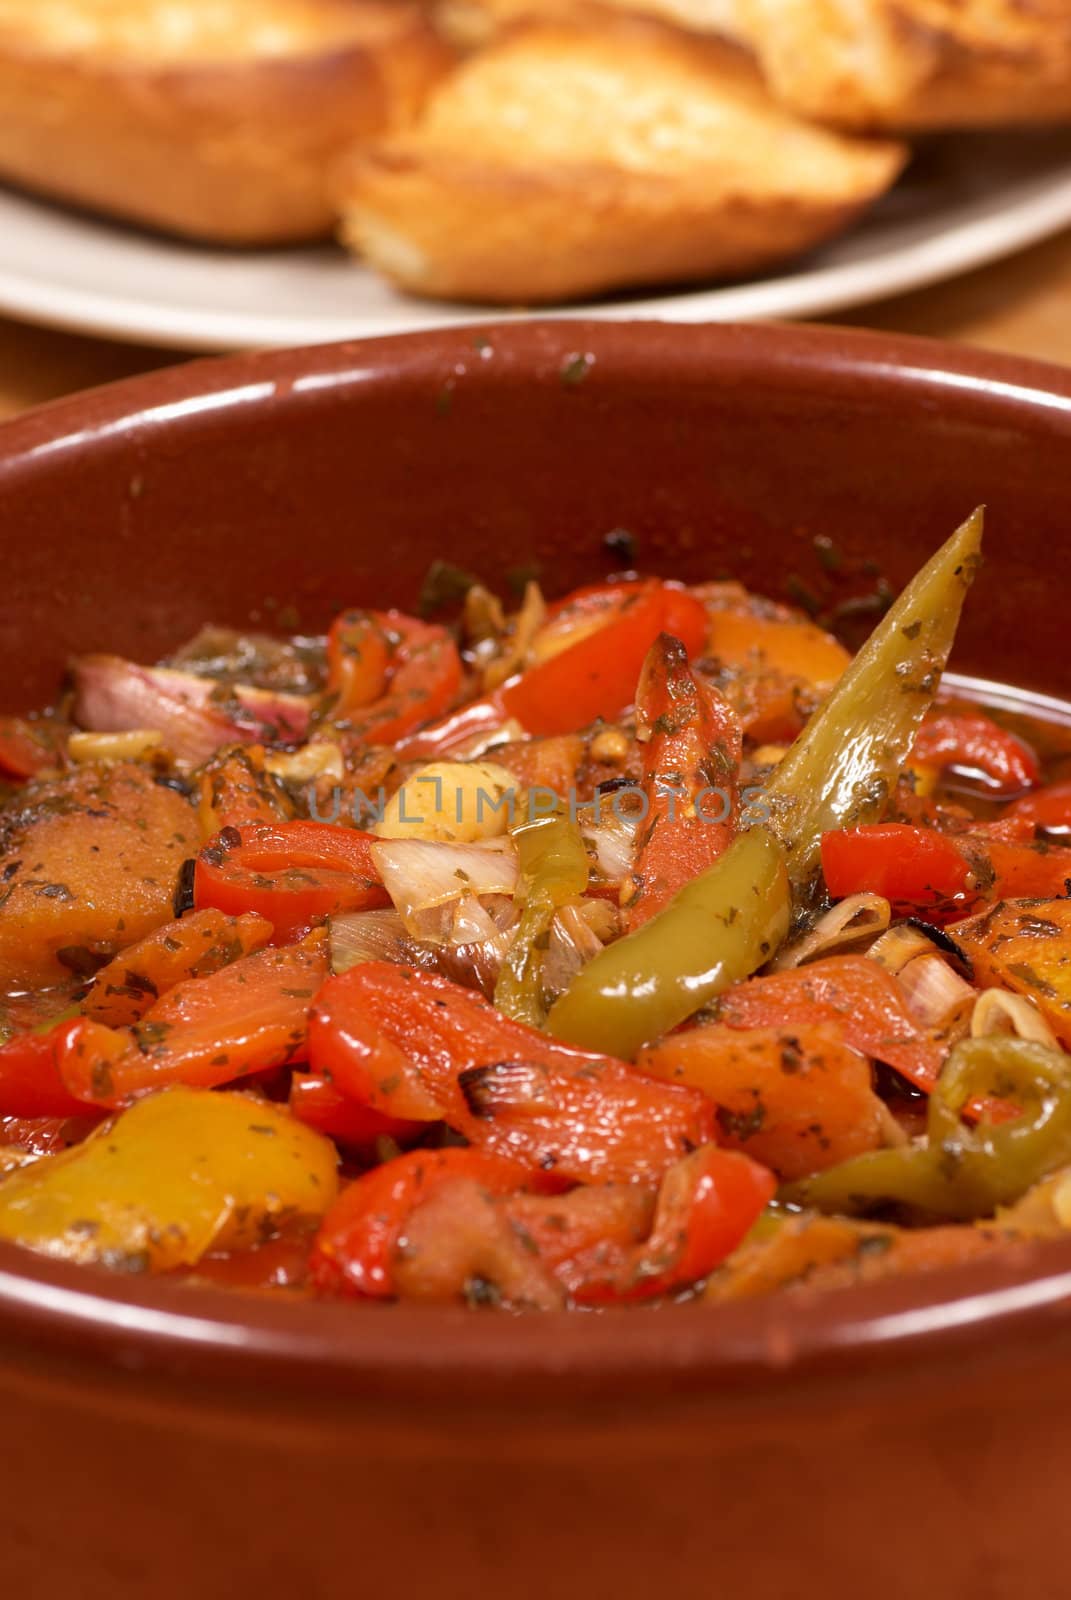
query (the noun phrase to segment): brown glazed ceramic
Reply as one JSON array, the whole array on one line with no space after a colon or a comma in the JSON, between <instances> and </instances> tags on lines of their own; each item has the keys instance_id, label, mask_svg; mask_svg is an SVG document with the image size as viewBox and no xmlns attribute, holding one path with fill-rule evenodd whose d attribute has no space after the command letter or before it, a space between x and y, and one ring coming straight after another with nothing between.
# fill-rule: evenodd
<instances>
[{"instance_id":1,"label":"brown glazed ceramic","mask_svg":"<svg viewBox=\"0 0 1071 1600\"><path fill-rule=\"evenodd\" d=\"M98 1276L5 1250L0 1255L0 1580L4 1593L40 1600L225 1600L435 1595L436 1600L752 1600L896 1600L916 1594L979 1600L1062 1600L1068 1591L1062 1542L1071 1459L1071 1242L991 1264L814 1299L778 1298L713 1312L684 1308L534 1319L412 1308L293 1304ZM344 602L411 603L431 557L445 556L500 581L535 560L555 590L621 565L603 539L620 528L636 536L642 566L688 577L734 572L768 593L823 581L812 540L823 533L900 583L979 500L989 503L988 569L971 600L958 667L1067 694L1066 537L1071 521L1071 376L930 344L818 330L681 328L570 322L454 332L193 365L52 406L0 430L0 524L3 555L0 702L17 710L51 695L70 651L100 647L151 659L206 620L317 625Z\"/></svg>"}]
</instances>

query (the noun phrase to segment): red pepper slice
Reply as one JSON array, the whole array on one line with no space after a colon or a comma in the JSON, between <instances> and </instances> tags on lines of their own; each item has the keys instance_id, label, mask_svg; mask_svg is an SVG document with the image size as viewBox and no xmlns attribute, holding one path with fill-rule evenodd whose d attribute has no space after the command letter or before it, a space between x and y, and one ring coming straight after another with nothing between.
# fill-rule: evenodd
<instances>
[{"instance_id":1,"label":"red pepper slice","mask_svg":"<svg viewBox=\"0 0 1071 1600\"><path fill-rule=\"evenodd\" d=\"M339 697L334 714L345 717L350 733L370 743L393 744L422 724L442 716L461 689L463 670L456 644L447 629L392 611L344 612L333 625L328 640L328 689Z\"/></svg>"},{"instance_id":2,"label":"red pepper slice","mask_svg":"<svg viewBox=\"0 0 1071 1600\"><path fill-rule=\"evenodd\" d=\"M914 746L912 761L941 768L957 767L981 772L992 790L1010 797L1036 785L1040 779L1040 766L1035 752L1020 738L981 713L961 714L938 712L926 718Z\"/></svg>"},{"instance_id":3,"label":"red pepper slice","mask_svg":"<svg viewBox=\"0 0 1071 1600\"><path fill-rule=\"evenodd\" d=\"M650 590L660 584L656 579L635 577L584 585L547 604L546 623L579 620L586 622L597 619L606 620L619 609L622 602L632 598L641 590Z\"/></svg>"},{"instance_id":4,"label":"red pepper slice","mask_svg":"<svg viewBox=\"0 0 1071 1600\"><path fill-rule=\"evenodd\" d=\"M974 824L967 830L946 835L934 829L901 824L877 824L827 833L822 840L823 870L830 893L835 899L865 891L885 896L897 910L923 909L936 922L967 914L973 903L1003 899L1062 897L1071 891L1071 849L1062 844L1028 841L1033 825L1025 815L1008 816L993 824Z\"/></svg>"},{"instance_id":5,"label":"red pepper slice","mask_svg":"<svg viewBox=\"0 0 1071 1600\"><path fill-rule=\"evenodd\" d=\"M685 1150L714 1140L714 1106L702 1092L656 1081L616 1060L556 1043L537 1030L503 1017L483 997L436 975L381 962L368 962L328 981L320 995L310 1023L309 1058L314 1071L329 1073L339 1091L392 1116L445 1121L479 1147L521 1160L528 1169L582 1182L638 1181L656 1183Z\"/></svg>"},{"instance_id":6,"label":"red pepper slice","mask_svg":"<svg viewBox=\"0 0 1071 1600\"><path fill-rule=\"evenodd\" d=\"M304 1053L309 1009L328 972L325 951L292 946L258 951L209 976L185 981L166 994L134 1028L117 1030L84 1021L65 1044L58 1065L64 1083L77 1100L110 1108L123 1106L138 1095L175 1083L210 1088L300 1060Z\"/></svg>"},{"instance_id":7,"label":"red pepper slice","mask_svg":"<svg viewBox=\"0 0 1071 1600\"><path fill-rule=\"evenodd\" d=\"M1071 849L1065 844L1011 842L973 831L958 837L957 841L972 867L980 887L979 898L989 902L1005 899L1040 899L1061 898L1071 893Z\"/></svg>"},{"instance_id":8,"label":"red pepper slice","mask_svg":"<svg viewBox=\"0 0 1071 1600\"><path fill-rule=\"evenodd\" d=\"M554 1199L523 1192L524 1168L474 1150L409 1153L362 1177L343 1194L325 1218L312 1252L311 1277L321 1291L378 1297L408 1293L437 1299L460 1297L489 1264L503 1275L488 1286L511 1304L509 1284L531 1291L527 1303L556 1304L555 1282L578 1304L599 1305L649 1299L687 1288L709 1275L740 1242L774 1194L777 1181L768 1170L744 1156L707 1146L681 1159L668 1171L656 1198L633 1183L580 1189ZM442 1198L433 1221L430 1208L416 1222L415 1211ZM407 1234L411 1243L404 1264L399 1252Z\"/></svg>"},{"instance_id":9,"label":"red pepper slice","mask_svg":"<svg viewBox=\"0 0 1071 1600\"><path fill-rule=\"evenodd\" d=\"M344 716L357 709L366 707L383 695L387 686L392 654L391 644L376 612L350 609L337 617L329 630L326 652L327 668L327 694L333 697L332 709L335 715Z\"/></svg>"},{"instance_id":10,"label":"red pepper slice","mask_svg":"<svg viewBox=\"0 0 1071 1600\"><path fill-rule=\"evenodd\" d=\"M1048 785L1014 802L1005 815L1005 819L1014 818L1028 822L1038 829L1057 834L1071 833L1071 780Z\"/></svg>"},{"instance_id":11,"label":"red pepper slice","mask_svg":"<svg viewBox=\"0 0 1071 1600\"><path fill-rule=\"evenodd\" d=\"M672 1166L662 1181L652 1231L643 1243L618 1252L600 1245L559 1265L556 1272L576 1303L590 1305L631 1302L667 1295L687 1288L709 1276L740 1243L776 1193L777 1181L771 1171L745 1155L705 1146Z\"/></svg>"},{"instance_id":12,"label":"red pepper slice","mask_svg":"<svg viewBox=\"0 0 1071 1600\"><path fill-rule=\"evenodd\" d=\"M394 1295L394 1264L406 1224L415 1208L442 1184L460 1178L473 1179L492 1194L509 1193L525 1182L525 1170L516 1163L473 1150L414 1151L391 1161L356 1180L340 1196L327 1213L313 1247L310 1265L311 1280L321 1291L380 1298Z\"/></svg>"},{"instance_id":13,"label":"red pepper slice","mask_svg":"<svg viewBox=\"0 0 1071 1600\"><path fill-rule=\"evenodd\" d=\"M601 719L613 720L634 701L638 679L649 649L662 632L680 639L688 656L701 651L707 626L703 606L684 590L660 586L625 597L612 621L559 654L529 669L499 691L506 715L515 717L530 734L547 735L571 732Z\"/></svg>"},{"instance_id":14,"label":"red pepper slice","mask_svg":"<svg viewBox=\"0 0 1071 1600\"><path fill-rule=\"evenodd\" d=\"M648 650L663 631L679 638L690 656L701 652L707 630L703 605L683 589L652 583L629 584L604 625L549 659L533 666L492 693L472 703L437 727L428 728L403 744L399 753L410 759L438 755L475 733L514 717L530 735L545 736L573 732L600 720L614 720L635 700L636 685Z\"/></svg>"},{"instance_id":15,"label":"red pepper slice","mask_svg":"<svg viewBox=\"0 0 1071 1600\"><path fill-rule=\"evenodd\" d=\"M0 1116L0 1148L18 1146L40 1156L60 1153L81 1138L99 1118L99 1113L83 1111L79 1118L63 1117L44 1117L22 1118L11 1116Z\"/></svg>"},{"instance_id":16,"label":"red pepper slice","mask_svg":"<svg viewBox=\"0 0 1071 1600\"><path fill-rule=\"evenodd\" d=\"M335 913L382 907L391 904L371 860L370 849L376 838L371 834L329 823L297 821L270 825L255 824L239 829L226 829L203 849L197 861L193 896L197 909L214 908L231 915L254 912L272 923L274 943L284 945L300 937L310 926Z\"/></svg>"},{"instance_id":17,"label":"red pepper slice","mask_svg":"<svg viewBox=\"0 0 1071 1600\"><path fill-rule=\"evenodd\" d=\"M729 990L719 1003L719 1020L732 1027L754 1029L823 1022L838 1022L846 1040L863 1054L890 1064L920 1090L930 1092L944 1062L945 1048L917 1025L907 1008L903 994L893 978L875 962L866 957L840 956L752 979Z\"/></svg>"},{"instance_id":18,"label":"red pepper slice","mask_svg":"<svg viewBox=\"0 0 1071 1600\"><path fill-rule=\"evenodd\" d=\"M837 899L865 891L883 896L897 907L932 907L965 895L970 866L951 838L932 829L892 823L857 826L824 833L821 847L823 872L830 895Z\"/></svg>"},{"instance_id":19,"label":"red pepper slice","mask_svg":"<svg viewBox=\"0 0 1071 1600\"><path fill-rule=\"evenodd\" d=\"M635 893L627 905L627 929L631 932L661 910L678 891L713 864L729 845L735 830L742 737L739 721L724 697L698 680L690 668L682 642L663 633L648 652L637 693L638 737L645 739L644 788L647 804L634 880Z\"/></svg>"},{"instance_id":20,"label":"red pepper slice","mask_svg":"<svg viewBox=\"0 0 1071 1600\"><path fill-rule=\"evenodd\" d=\"M21 1118L64 1118L86 1115L91 1108L84 1099L76 1098L65 1080L61 1066L69 1052L92 1026L83 1019L76 1018L59 1024L45 1032L19 1035L0 1048L0 1115Z\"/></svg>"},{"instance_id":21,"label":"red pepper slice","mask_svg":"<svg viewBox=\"0 0 1071 1600\"><path fill-rule=\"evenodd\" d=\"M30 779L43 769L58 765L57 754L50 741L50 731L48 725L13 716L0 716L0 773L21 780ZM56 731L53 726L51 733L54 740Z\"/></svg>"},{"instance_id":22,"label":"red pepper slice","mask_svg":"<svg viewBox=\"0 0 1071 1600\"><path fill-rule=\"evenodd\" d=\"M292 1074L288 1108L295 1118L345 1146L361 1150L373 1147L379 1138L390 1138L400 1142L414 1139L427 1128L425 1123L387 1116L340 1093L331 1080L322 1074L296 1071Z\"/></svg>"}]
</instances>

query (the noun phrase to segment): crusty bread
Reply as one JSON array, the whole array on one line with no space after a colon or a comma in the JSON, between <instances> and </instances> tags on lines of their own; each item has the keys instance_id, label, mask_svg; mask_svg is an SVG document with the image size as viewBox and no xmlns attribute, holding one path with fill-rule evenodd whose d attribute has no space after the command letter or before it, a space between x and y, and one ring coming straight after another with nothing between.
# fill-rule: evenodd
<instances>
[{"instance_id":1,"label":"crusty bread","mask_svg":"<svg viewBox=\"0 0 1071 1600\"><path fill-rule=\"evenodd\" d=\"M845 127L911 130L1071 118L1071 0L735 0L732 31L755 51L773 92L800 112ZM724 0L714 0L720 14Z\"/></svg>"},{"instance_id":2,"label":"crusty bread","mask_svg":"<svg viewBox=\"0 0 1071 1600\"><path fill-rule=\"evenodd\" d=\"M601 0L609 9L651 15L697 31L735 39L753 52L775 97L801 114L849 129L902 132L1071 118L1071 0ZM576 0L438 0L444 28L466 46L481 42L517 16L566 16L575 10Z\"/></svg>"},{"instance_id":3,"label":"crusty bread","mask_svg":"<svg viewBox=\"0 0 1071 1600\"><path fill-rule=\"evenodd\" d=\"M596 21L522 23L465 63L435 91L415 127L357 154L339 173L345 237L377 267L408 290L466 300L524 304L568 299L626 286L736 276L800 253L841 229L895 180L905 158L901 146L850 139L813 128L774 105L739 52L647 22L602 18Z\"/></svg>"},{"instance_id":4,"label":"crusty bread","mask_svg":"<svg viewBox=\"0 0 1071 1600\"><path fill-rule=\"evenodd\" d=\"M420 7L397 0L0 0L0 179L102 212L198 239L237 244L278 243L329 234L335 223L328 174L339 153L409 119L453 59Z\"/></svg>"}]
</instances>

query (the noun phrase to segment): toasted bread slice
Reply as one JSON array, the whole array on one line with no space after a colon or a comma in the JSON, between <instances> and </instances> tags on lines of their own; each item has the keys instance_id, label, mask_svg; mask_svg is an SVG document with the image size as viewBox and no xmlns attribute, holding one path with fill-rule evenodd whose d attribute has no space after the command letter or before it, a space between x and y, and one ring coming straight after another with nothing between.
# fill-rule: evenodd
<instances>
[{"instance_id":1,"label":"toasted bread slice","mask_svg":"<svg viewBox=\"0 0 1071 1600\"><path fill-rule=\"evenodd\" d=\"M724 17L725 0L714 0L714 27L727 28L754 50L773 93L800 112L843 127L908 131L1071 118L1071 0L734 0L732 18ZM691 0L700 9L706 0Z\"/></svg>"},{"instance_id":2,"label":"toasted bread slice","mask_svg":"<svg viewBox=\"0 0 1071 1600\"><path fill-rule=\"evenodd\" d=\"M0 179L105 213L199 239L238 244L275 243L326 235L337 220L329 196L328 171L339 152L409 119L453 59L420 7L395 0L29 0L0 0Z\"/></svg>"},{"instance_id":3,"label":"toasted bread slice","mask_svg":"<svg viewBox=\"0 0 1071 1600\"><path fill-rule=\"evenodd\" d=\"M350 160L340 174L345 238L398 284L420 293L469 300L519 304L571 299L625 286L717 278L755 271L803 251L840 230L894 181L905 158L900 145L854 140L813 128L774 105L740 53L646 22L616 21L603 17L597 21L523 23L467 62L434 93L417 125Z\"/></svg>"},{"instance_id":4,"label":"toasted bread slice","mask_svg":"<svg viewBox=\"0 0 1071 1600\"><path fill-rule=\"evenodd\" d=\"M609 9L650 15L698 31L734 39L754 52L773 95L805 116L853 130L912 132L946 128L1071 119L1071 0L601 0ZM517 16L560 16L575 11L575 0L438 0L445 30L466 45L481 42Z\"/></svg>"}]
</instances>

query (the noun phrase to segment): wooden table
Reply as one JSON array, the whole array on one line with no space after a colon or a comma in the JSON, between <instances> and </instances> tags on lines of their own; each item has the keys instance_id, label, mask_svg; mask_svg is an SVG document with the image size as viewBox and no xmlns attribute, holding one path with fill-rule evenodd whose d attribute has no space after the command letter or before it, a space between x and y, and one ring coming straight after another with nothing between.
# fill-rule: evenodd
<instances>
[{"instance_id":1,"label":"wooden table","mask_svg":"<svg viewBox=\"0 0 1071 1600\"><path fill-rule=\"evenodd\" d=\"M883 302L830 320L863 326L949 338L994 349L1071 364L1071 236L1070 232L1018 256L941 286ZM24 326L0 319L0 418L67 393L181 360L182 356L164 349L125 345Z\"/></svg>"}]
</instances>

